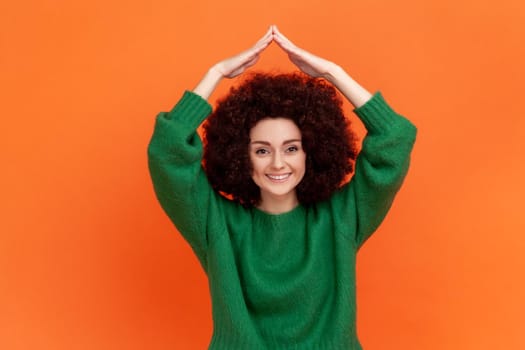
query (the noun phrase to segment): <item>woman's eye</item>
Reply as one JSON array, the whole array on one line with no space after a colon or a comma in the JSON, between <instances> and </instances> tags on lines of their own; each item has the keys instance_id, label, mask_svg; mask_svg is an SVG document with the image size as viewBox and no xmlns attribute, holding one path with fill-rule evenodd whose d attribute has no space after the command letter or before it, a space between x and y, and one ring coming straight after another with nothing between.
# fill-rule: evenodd
<instances>
[{"instance_id":1,"label":"woman's eye","mask_svg":"<svg viewBox=\"0 0 525 350\"><path fill-rule=\"evenodd\" d=\"M296 152L298 151L298 147L296 146L291 146L287 148L286 151L287 152Z\"/></svg>"},{"instance_id":2,"label":"woman's eye","mask_svg":"<svg viewBox=\"0 0 525 350\"><path fill-rule=\"evenodd\" d=\"M269 153L269 151L265 149L258 149L254 152L259 155L264 155Z\"/></svg>"}]
</instances>

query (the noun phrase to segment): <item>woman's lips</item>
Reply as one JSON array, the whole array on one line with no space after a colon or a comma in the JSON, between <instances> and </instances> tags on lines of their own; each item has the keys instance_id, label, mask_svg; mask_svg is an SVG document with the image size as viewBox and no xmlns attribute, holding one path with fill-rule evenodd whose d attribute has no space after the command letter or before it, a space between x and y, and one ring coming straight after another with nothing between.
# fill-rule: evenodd
<instances>
[{"instance_id":1,"label":"woman's lips","mask_svg":"<svg viewBox=\"0 0 525 350\"><path fill-rule=\"evenodd\" d=\"M266 174L267 177L273 182L283 182L287 180L291 175L291 173L288 173L284 174Z\"/></svg>"}]
</instances>

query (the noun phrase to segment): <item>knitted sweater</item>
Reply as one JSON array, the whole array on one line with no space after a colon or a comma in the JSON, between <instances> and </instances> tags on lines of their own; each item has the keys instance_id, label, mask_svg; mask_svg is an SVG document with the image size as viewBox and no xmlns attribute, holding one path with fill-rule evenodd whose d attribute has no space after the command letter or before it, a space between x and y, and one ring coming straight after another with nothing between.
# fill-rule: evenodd
<instances>
[{"instance_id":1,"label":"knitted sweater","mask_svg":"<svg viewBox=\"0 0 525 350\"><path fill-rule=\"evenodd\" d=\"M359 248L376 229L387 213L408 169L410 154L416 135L416 129L411 122L394 112L386 103L380 93L376 93L365 105L355 110L368 131L355 165L355 172L350 182L333 194L330 200L306 207L301 205L283 214L269 214L256 208L246 208L223 197L212 189L201 166L202 144L196 129L211 112L211 106L199 96L187 91L171 111L160 113L157 117L154 132L148 148L150 172L157 197L163 209L193 249L208 277L214 327L209 349L273 349L361 349L356 332L356 297L355 270L356 254Z\"/></svg>"}]
</instances>

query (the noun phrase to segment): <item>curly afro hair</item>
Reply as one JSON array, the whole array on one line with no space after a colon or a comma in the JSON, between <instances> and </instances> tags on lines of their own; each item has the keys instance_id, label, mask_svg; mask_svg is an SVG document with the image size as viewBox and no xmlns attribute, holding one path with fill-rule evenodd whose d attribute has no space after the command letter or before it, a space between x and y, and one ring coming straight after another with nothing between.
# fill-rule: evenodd
<instances>
[{"instance_id":1,"label":"curly afro hair","mask_svg":"<svg viewBox=\"0 0 525 350\"><path fill-rule=\"evenodd\" d=\"M301 73L280 74L276 75L261 73L255 73L237 87L232 87L229 94L217 102L216 108L203 125L204 135L204 151L203 164L209 180L214 189L246 207L260 205L260 190L251 178L252 168L249 154L250 130L263 118L282 117L291 119L300 129L302 137L302 146L306 154L305 175L297 187L296 192L300 203L307 205L328 199L343 183L346 178L353 170L353 165L357 155L356 136L350 129L350 124L342 110L342 101L334 87L322 79L310 77Z\"/></svg>"}]
</instances>

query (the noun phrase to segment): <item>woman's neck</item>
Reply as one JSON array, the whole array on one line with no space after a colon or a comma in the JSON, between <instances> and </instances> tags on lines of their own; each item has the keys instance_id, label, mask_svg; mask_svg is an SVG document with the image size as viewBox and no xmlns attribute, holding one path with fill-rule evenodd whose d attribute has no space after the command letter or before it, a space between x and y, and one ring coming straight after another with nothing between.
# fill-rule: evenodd
<instances>
[{"instance_id":1,"label":"woman's neck","mask_svg":"<svg viewBox=\"0 0 525 350\"><path fill-rule=\"evenodd\" d=\"M280 214L288 212L292 210L299 205L299 202L296 195L283 197L265 196L261 193L261 203L257 207L258 209L270 214Z\"/></svg>"}]
</instances>

